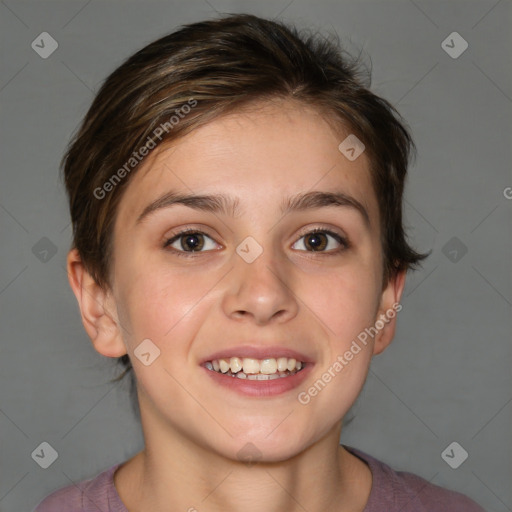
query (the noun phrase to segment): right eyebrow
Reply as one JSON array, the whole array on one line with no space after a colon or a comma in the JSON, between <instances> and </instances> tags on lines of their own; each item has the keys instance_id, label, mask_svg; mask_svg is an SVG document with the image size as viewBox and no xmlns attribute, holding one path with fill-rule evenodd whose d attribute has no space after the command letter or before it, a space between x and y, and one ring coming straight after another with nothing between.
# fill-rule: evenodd
<instances>
[{"instance_id":1,"label":"right eyebrow","mask_svg":"<svg viewBox=\"0 0 512 512\"><path fill-rule=\"evenodd\" d=\"M136 224L140 223L148 216L154 212L161 209L170 207L174 205L183 205L193 209L214 213L220 213L234 217L238 214L239 198L232 199L222 194L210 195L205 195L183 194L171 191L164 194L148 205L144 209L137 219Z\"/></svg>"}]
</instances>

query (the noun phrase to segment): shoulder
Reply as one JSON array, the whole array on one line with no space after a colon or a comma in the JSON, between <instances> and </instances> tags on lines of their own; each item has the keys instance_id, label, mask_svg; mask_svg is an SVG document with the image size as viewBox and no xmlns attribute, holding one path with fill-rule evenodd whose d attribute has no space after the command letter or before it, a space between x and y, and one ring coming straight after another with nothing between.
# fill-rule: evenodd
<instances>
[{"instance_id":1,"label":"shoulder","mask_svg":"<svg viewBox=\"0 0 512 512\"><path fill-rule=\"evenodd\" d=\"M113 474L120 464L116 464L110 468L93 478L69 485L54 492L48 496L36 506L33 512L58 512L64 510L67 512L95 512L102 510L116 512L125 512L126 509L120 507L114 485L113 480Z\"/></svg>"},{"instance_id":2,"label":"shoulder","mask_svg":"<svg viewBox=\"0 0 512 512\"><path fill-rule=\"evenodd\" d=\"M396 471L384 463L357 449L343 445L347 450L368 464L372 473L373 480L370 496L364 512L379 512L385 505L388 512L400 511L408 512L486 512L482 507L463 494L449 490L431 483L415 474L402 471Z\"/></svg>"}]
</instances>

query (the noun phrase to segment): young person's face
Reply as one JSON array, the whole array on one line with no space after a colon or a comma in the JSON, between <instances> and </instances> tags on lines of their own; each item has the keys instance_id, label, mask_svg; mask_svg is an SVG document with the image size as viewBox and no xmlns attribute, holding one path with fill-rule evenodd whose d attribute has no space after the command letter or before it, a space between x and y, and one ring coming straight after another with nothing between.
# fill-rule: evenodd
<instances>
[{"instance_id":1,"label":"young person's face","mask_svg":"<svg viewBox=\"0 0 512 512\"><path fill-rule=\"evenodd\" d=\"M110 297L114 319L121 327L104 324L103 338L95 344L98 351L114 357L128 352L136 375L144 427L174 434L199 446L234 459L246 443L252 443L264 460L281 460L293 456L336 429L363 386L372 354L382 351L392 338L395 321L388 321L374 339L368 335L366 345L359 342L360 351L337 372L331 366L349 350L353 341L399 300L403 282L401 277L382 287L383 264L377 200L371 182L366 153L351 162L337 148L348 133L338 134L313 110L284 102L223 117L195 130L170 147L159 149L133 177L119 205L114 234L113 290ZM228 376L208 369L204 364L222 356L259 359L293 357L307 364L293 376L261 381ZM148 206L170 192L185 196L223 196L225 203L206 199L160 207L139 218ZM305 199L320 194L343 194L345 205ZM143 340L148 340L142 360L153 360L156 346L161 354L146 367L134 353ZM289 201L304 208L286 209ZM317 393L308 391L320 378ZM331 368L331 379L321 376ZM184 228L192 233L177 237Z\"/></svg>"}]
</instances>

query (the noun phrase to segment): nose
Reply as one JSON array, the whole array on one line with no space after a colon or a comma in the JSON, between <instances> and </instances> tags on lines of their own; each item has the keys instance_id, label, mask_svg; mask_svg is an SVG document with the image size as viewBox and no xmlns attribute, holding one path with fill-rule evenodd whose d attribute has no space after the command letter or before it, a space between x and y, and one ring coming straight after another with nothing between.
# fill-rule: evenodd
<instances>
[{"instance_id":1,"label":"nose","mask_svg":"<svg viewBox=\"0 0 512 512\"><path fill-rule=\"evenodd\" d=\"M229 281L222 305L225 314L232 319L240 321L250 321L259 326L271 323L284 323L295 317L298 311L298 300L291 287L290 278L290 272L285 271L285 261L277 263L270 251L264 251L254 262L248 263L234 253L235 267L229 275Z\"/></svg>"}]
</instances>

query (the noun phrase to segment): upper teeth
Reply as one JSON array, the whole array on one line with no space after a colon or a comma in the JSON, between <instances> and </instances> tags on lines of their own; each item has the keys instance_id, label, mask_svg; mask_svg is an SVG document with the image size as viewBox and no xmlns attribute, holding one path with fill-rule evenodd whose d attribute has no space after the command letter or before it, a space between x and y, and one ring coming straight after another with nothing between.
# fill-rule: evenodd
<instances>
[{"instance_id":1,"label":"upper teeth","mask_svg":"<svg viewBox=\"0 0 512 512\"><path fill-rule=\"evenodd\" d=\"M232 357L229 359L218 359L206 363L207 368L226 373L230 370L232 374L242 371L246 374L257 374L259 373L268 375L287 371L300 370L303 366L301 362L293 358L279 357L281 358L266 358L261 360L249 358Z\"/></svg>"}]
</instances>

